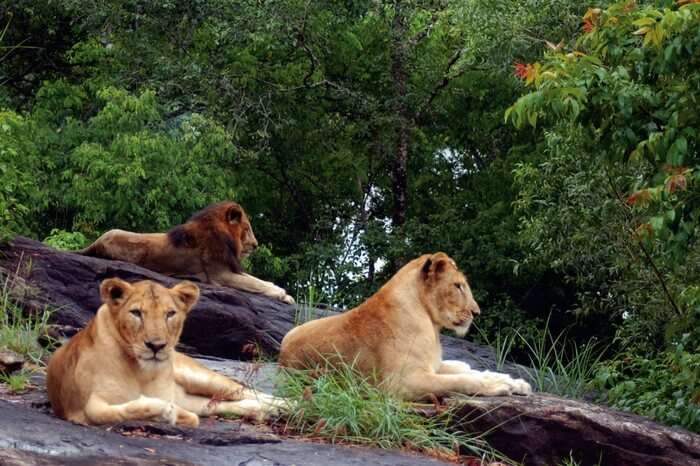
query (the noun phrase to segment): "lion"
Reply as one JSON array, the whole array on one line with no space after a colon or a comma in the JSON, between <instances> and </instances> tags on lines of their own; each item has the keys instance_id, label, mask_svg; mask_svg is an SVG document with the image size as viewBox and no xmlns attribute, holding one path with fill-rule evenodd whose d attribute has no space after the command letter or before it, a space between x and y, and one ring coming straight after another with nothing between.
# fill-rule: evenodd
<instances>
[{"instance_id":1,"label":"lion","mask_svg":"<svg viewBox=\"0 0 700 466\"><path fill-rule=\"evenodd\" d=\"M270 282L261 280L243 272L240 261L259 246L249 220L243 208L237 203L225 201L210 205L196 213L184 224L175 227L166 233L137 233L116 229L108 231L98 238L94 243L77 252L84 255L130 262L166 275L193 276L205 283L257 293L291 304L295 301L284 289Z\"/></svg>"},{"instance_id":2,"label":"lion","mask_svg":"<svg viewBox=\"0 0 700 466\"><path fill-rule=\"evenodd\" d=\"M47 370L47 390L52 407L58 417L80 424L95 425L135 420L162 421L192 427L199 426L199 416L223 413L230 413L260 421L279 412L284 406L283 400L248 388L201 365L191 358L175 350L187 315L199 297L199 288L192 283L184 281L169 289L149 280L130 284L115 277L101 282L100 291L102 304L88 325L57 350L50 359Z\"/></svg>"},{"instance_id":3,"label":"lion","mask_svg":"<svg viewBox=\"0 0 700 466\"><path fill-rule=\"evenodd\" d=\"M455 393L492 396L516 394L528 395L533 391L526 381L495 372L473 370L466 362L443 360L439 336L442 328L454 330L458 336L465 336L474 318L480 311L465 277L458 269L454 261L443 252L424 255L410 262L402 268L376 293L359 306L345 313L308 322L290 331L282 340L279 361L281 366L294 369L301 369L340 362L350 365L388 391L406 400L414 401Z\"/></svg>"}]
</instances>

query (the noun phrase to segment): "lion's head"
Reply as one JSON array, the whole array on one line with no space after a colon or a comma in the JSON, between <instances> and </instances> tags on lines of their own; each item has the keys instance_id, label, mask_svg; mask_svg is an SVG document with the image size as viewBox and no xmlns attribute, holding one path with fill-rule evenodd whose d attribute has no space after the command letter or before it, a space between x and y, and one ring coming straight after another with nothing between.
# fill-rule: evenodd
<instances>
[{"instance_id":1,"label":"lion's head","mask_svg":"<svg viewBox=\"0 0 700 466\"><path fill-rule=\"evenodd\" d=\"M244 210L239 204L229 201L223 201L208 206L194 214L185 224L175 227L168 232L169 240L177 247L197 248L227 264L234 273L241 273L240 259L248 256L259 245L253 232L251 224Z\"/></svg>"},{"instance_id":2,"label":"lion's head","mask_svg":"<svg viewBox=\"0 0 700 466\"><path fill-rule=\"evenodd\" d=\"M107 306L116 331L115 337L127 354L134 358L143 366L160 363L170 358L181 334L186 316L199 297L199 288L192 283L184 281L169 289L151 281L142 281L131 284L117 278L110 278L102 282L100 289L101 301Z\"/></svg>"},{"instance_id":3,"label":"lion's head","mask_svg":"<svg viewBox=\"0 0 700 466\"><path fill-rule=\"evenodd\" d=\"M426 258L421 266L419 279L421 283L421 299L428 310L434 323L442 327L452 329L460 336L464 336L472 323L474 316L480 314L480 308L474 299L468 283L463 273L459 271L454 261L444 253L439 252Z\"/></svg>"}]
</instances>

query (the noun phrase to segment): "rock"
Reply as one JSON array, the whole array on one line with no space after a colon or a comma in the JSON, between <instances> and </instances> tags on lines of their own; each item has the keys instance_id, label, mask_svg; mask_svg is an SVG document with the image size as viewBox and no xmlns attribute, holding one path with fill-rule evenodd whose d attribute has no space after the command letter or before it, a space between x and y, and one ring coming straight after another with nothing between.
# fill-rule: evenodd
<instances>
[{"instance_id":1,"label":"rock","mask_svg":"<svg viewBox=\"0 0 700 466\"><path fill-rule=\"evenodd\" d=\"M19 354L6 348L0 348L0 375L8 375L21 369L25 362L25 358Z\"/></svg>"},{"instance_id":2,"label":"rock","mask_svg":"<svg viewBox=\"0 0 700 466\"><path fill-rule=\"evenodd\" d=\"M421 456L377 449L348 447L278 438L269 434L253 432L254 427L231 421L204 420L199 429L186 429L151 423L127 423L105 428L78 426L27 406L0 400L0 464L5 465L130 465L139 466L172 465L176 466L195 465L209 466L240 465L283 466L290 465L321 466L364 466L368 465L387 466L399 465L410 466L436 466L450 464Z\"/></svg>"},{"instance_id":3,"label":"rock","mask_svg":"<svg viewBox=\"0 0 700 466\"><path fill-rule=\"evenodd\" d=\"M33 240L18 237L10 243L0 246L0 273L13 275L13 295L28 311L40 311L47 307L53 310L51 318L52 323L65 326L82 328L92 317L100 305L99 285L102 280L111 277L118 277L130 281L149 279L171 286L178 282L177 278L167 277L126 262L105 260L56 250ZM253 355L249 348L258 348L265 354L276 354L282 337L293 326L295 311L293 306L258 295L232 289L199 284L202 294L199 302L188 317L181 340L184 344L202 354L231 358L251 359Z\"/></svg>"},{"instance_id":4,"label":"rock","mask_svg":"<svg viewBox=\"0 0 700 466\"><path fill-rule=\"evenodd\" d=\"M475 397L455 401L457 410L453 427L465 432L485 435L484 439L494 448L526 466L560 464L571 456L581 465L606 465L663 466L700 465L700 436L689 432L660 425L642 417L584 402L565 399L545 394L536 394L528 397Z\"/></svg>"}]
</instances>

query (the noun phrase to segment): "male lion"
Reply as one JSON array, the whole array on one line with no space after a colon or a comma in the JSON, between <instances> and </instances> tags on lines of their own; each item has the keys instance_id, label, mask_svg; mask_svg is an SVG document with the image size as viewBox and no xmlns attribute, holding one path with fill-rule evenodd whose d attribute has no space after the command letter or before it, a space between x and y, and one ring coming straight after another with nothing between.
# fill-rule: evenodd
<instances>
[{"instance_id":1,"label":"male lion","mask_svg":"<svg viewBox=\"0 0 700 466\"><path fill-rule=\"evenodd\" d=\"M239 260L251 253L258 245L248 218L242 207L235 202L225 201L210 205L194 214L185 224L174 227L168 233L150 233L144 234L115 229L106 232L92 244L79 252L80 254L133 263L166 275L193 275L204 282L220 286L226 286L267 296L290 304L294 303L294 299L283 289L270 282L264 281L243 272Z\"/></svg>"},{"instance_id":2,"label":"male lion","mask_svg":"<svg viewBox=\"0 0 700 466\"><path fill-rule=\"evenodd\" d=\"M47 389L53 409L57 416L77 423L94 425L134 420L155 420L195 427L199 424L199 416L220 413L231 413L260 420L282 407L282 400L250 389L202 366L192 359L175 351L186 316L199 297L199 287L189 282L183 282L169 289L151 281L141 281L132 285L114 277L101 282L100 293L103 304L89 324L55 352L49 363L47 373Z\"/></svg>"},{"instance_id":3,"label":"male lion","mask_svg":"<svg viewBox=\"0 0 700 466\"><path fill-rule=\"evenodd\" d=\"M391 392L408 400L424 399L431 394L440 396L451 393L490 395L531 394L531 386L522 379L514 379L506 374L472 370L468 364L460 361L443 361L439 335L442 328L452 329L460 336L466 334L474 316L480 313L465 277L446 253L426 254L408 263L375 294L358 307L345 313L308 322L290 331L282 341L279 361L281 365L293 368L304 368L335 361L339 358L365 375L377 377L382 386Z\"/></svg>"}]
</instances>

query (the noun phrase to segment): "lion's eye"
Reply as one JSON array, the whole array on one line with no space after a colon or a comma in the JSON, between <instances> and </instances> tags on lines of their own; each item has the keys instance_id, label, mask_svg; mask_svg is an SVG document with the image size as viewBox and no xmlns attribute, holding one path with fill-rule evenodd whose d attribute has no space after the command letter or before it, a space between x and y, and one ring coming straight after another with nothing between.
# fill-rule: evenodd
<instances>
[{"instance_id":1,"label":"lion's eye","mask_svg":"<svg viewBox=\"0 0 700 466\"><path fill-rule=\"evenodd\" d=\"M131 315L135 317L140 319L142 318L142 314L140 310L136 309L134 309L129 311Z\"/></svg>"},{"instance_id":2,"label":"lion's eye","mask_svg":"<svg viewBox=\"0 0 700 466\"><path fill-rule=\"evenodd\" d=\"M462 289L462 284L460 283L455 283L455 286L461 293Z\"/></svg>"},{"instance_id":3,"label":"lion's eye","mask_svg":"<svg viewBox=\"0 0 700 466\"><path fill-rule=\"evenodd\" d=\"M175 316L176 315L176 311L175 310L171 310L167 312L166 317L169 319Z\"/></svg>"}]
</instances>

